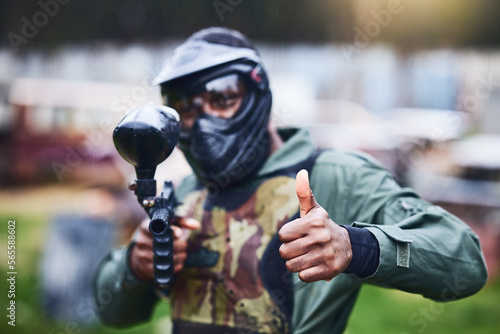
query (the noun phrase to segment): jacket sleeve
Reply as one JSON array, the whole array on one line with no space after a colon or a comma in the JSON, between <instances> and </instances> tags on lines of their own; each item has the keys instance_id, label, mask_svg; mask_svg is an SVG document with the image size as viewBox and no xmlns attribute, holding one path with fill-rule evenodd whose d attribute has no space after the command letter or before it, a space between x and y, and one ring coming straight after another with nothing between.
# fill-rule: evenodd
<instances>
[{"instance_id":1,"label":"jacket sleeve","mask_svg":"<svg viewBox=\"0 0 500 334\"><path fill-rule=\"evenodd\" d=\"M367 229L376 237L380 247L379 266L373 275L362 280L366 282L420 294L428 298L441 301L454 300L468 296L480 290L487 281L487 273L485 263L477 236L466 223L438 206L433 205L420 198L414 191L408 188L401 188L394 180L389 172L367 159L361 163L327 167L330 171L322 171L322 176L335 174L339 184L333 186L334 194L331 200L336 202L332 207L340 212L330 213L338 219L337 223L350 225Z\"/></svg>"},{"instance_id":2,"label":"jacket sleeve","mask_svg":"<svg viewBox=\"0 0 500 334\"><path fill-rule=\"evenodd\" d=\"M128 247L118 248L113 250L103 259L96 272L94 280L94 287L95 309L98 316L103 323L110 326L119 327L131 326L148 320L151 316L154 307L158 299L153 284L149 282L145 282L137 279L131 270L128 263L129 251L133 244L132 242Z\"/></svg>"}]
</instances>

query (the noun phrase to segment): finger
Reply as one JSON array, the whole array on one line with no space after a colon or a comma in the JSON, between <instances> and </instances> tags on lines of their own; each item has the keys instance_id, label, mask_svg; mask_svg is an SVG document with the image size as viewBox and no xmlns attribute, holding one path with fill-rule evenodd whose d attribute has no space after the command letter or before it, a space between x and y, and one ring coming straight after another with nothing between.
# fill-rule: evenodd
<instances>
[{"instance_id":1,"label":"finger","mask_svg":"<svg viewBox=\"0 0 500 334\"><path fill-rule=\"evenodd\" d=\"M174 274L177 274L182 271L184 267L184 263L179 263L174 265Z\"/></svg>"},{"instance_id":2,"label":"finger","mask_svg":"<svg viewBox=\"0 0 500 334\"><path fill-rule=\"evenodd\" d=\"M183 231L181 227L173 225L171 225L172 230L173 234L174 240L181 239L183 235Z\"/></svg>"},{"instance_id":3,"label":"finger","mask_svg":"<svg viewBox=\"0 0 500 334\"><path fill-rule=\"evenodd\" d=\"M186 261L187 257L187 253L179 253L174 255L174 265L182 264Z\"/></svg>"},{"instance_id":4,"label":"finger","mask_svg":"<svg viewBox=\"0 0 500 334\"><path fill-rule=\"evenodd\" d=\"M308 263L306 256L303 255L286 261L286 266L287 270L293 273L299 272L309 268L311 267Z\"/></svg>"},{"instance_id":5,"label":"finger","mask_svg":"<svg viewBox=\"0 0 500 334\"><path fill-rule=\"evenodd\" d=\"M303 169L297 173L296 180L296 194L298 198L299 202L300 210L300 217L304 217L310 210L318 205L314 197L309 185L309 181L308 174L307 170Z\"/></svg>"},{"instance_id":6,"label":"finger","mask_svg":"<svg viewBox=\"0 0 500 334\"><path fill-rule=\"evenodd\" d=\"M313 258L308 254L303 254L303 255L293 258L287 261L286 262L286 266L288 270L288 271L293 272L291 273L299 272L315 267L321 263L323 259L319 258Z\"/></svg>"},{"instance_id":7,"label":"finger","mask_svg":"<svg viewBox=\"0 0 500 334\"><path fill-rule=\"evenodd\" d=\"M312 282L323 280L327 280L328 281L332 279L335 275L334 275L328 271L327 270L324 266L316 266L300 271L298 275L299 277L302 281L307 283Z\"/></svg>"},{"instance_id":8,"label":"finger","mask_svg":"<svg viewBox=\"0 0 500 334\"><path fill-rule=\"evenodd\" d=\"M285 242L290 242L297 239L304 237L308 234L307 228L304 228L304 223L302 219L296 219L286 224L279 230L278 234L280 241Z\"/></svg>"},{"instance_id":9,"label":"finger","mask_svg":"<svg viewBox=\"0 0 500 334\"><path fill-rule=\"evenodd\" d=\"M184 265L187 259L187 253L185 252L174 252L174 273L176 274L180 272L184 267Z\"/></svg>"},{"instance_id":10,"label":"finger","mask_svg":"<svg viewBox=\"0 0 500 334\"><path fill-rule=\"evenodd\" d=\"M147 280L153 278L153 255L151 251L148 252L140 249L137 245L133 245L130 255L129 261L130 263L130 267L132 271L139 279L143 280Z\"/></svg>"},{"instance_id":11,"label":"finger","mask_svg":"<svg viewBox=\"0 0 500 334\"><path fill-rule=\"evenodd\" d=\"M138 261L142 263L153 263L154 259L154 256L152 251L138 248L136 252L136 256Z\"/></svg>"},{"instance_id":12,"label":"finger","mask_svg":"<svg viewBox=\"0 0 500 334\"><path fill-rule=\"evenodd\" d=\"M198 229L201 227L201 223L197 220L192 218L180 217L176 217L175 221L176 223L174 224L183 228L192 229L190 230Z\"/></svg>"},{"instance_id":13,"label":"finger","mask_svg":"<svg viewBox=\"0 0 500 334\"><path fill-rule=\"evenodd\" d=\"M174 253L177 253L186 252L188 248L188 244L186 241L182 240L177 240L174 242L173 249Z\"/></svg>"},{"instance_id":14,"label":"finger","mask_svg":"<svg viewBox=\"0 0 500 334\"><path fill-rule=\"evenodd\" d=\"M283 243L280 247L279 249L279 253L282 258L286 260L292 259L307 253L309 249L309 244L306 239L307 238L300 238L294 240L290 242Z\"/></svg>"},{"instance_id":15,"label":"finger","mask_svg":"<svg viewBox=\"0 0 500 334\"><path fill-rule=\"evenodd\" d=\"M153 279L154 277L154 267L153 263L142 263L141 266L141 271L145 278L149 279Z\"/></svg>"},{"instance_id":16,"label":"finger","mask_svg":"<svg viewBox=\"0 0 500 334\"><path fill-rule=\"evenodd\" d=\"M141 232L144 233L146 233L148 235L152 234L151 233L149 229L150 220L148 219L144 219L141 223L139 227Z\"/></svg>"},{"instance_id":17,"label":"finger","mask_svg":"<svg viewBox=\"0 0 500 334\"><path fill-rule=\"evenodd\" d=\"M147 249L151 250L153 247L153 241L152 236L151 234L147 235L143 233L140 233L137 237L135 241L137 248L142 249Z\"/></svg>"}]
</instances>

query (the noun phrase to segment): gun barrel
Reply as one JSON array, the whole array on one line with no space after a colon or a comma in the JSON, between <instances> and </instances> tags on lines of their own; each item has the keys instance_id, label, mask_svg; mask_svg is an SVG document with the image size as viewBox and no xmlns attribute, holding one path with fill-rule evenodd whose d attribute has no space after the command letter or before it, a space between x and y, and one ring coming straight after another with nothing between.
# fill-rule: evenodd
<instances>
[{"instance_id":1,"label":"gun barrel","mask_svg":"<svg viewBox=\"0 0 500 334\"><path fill-rule=\"evenodd\" d=\"M168 223L169 220L168 209L159 209L154 212L150 223L149 228L153 236L154 269L155 283L161 288L168 288L173 282L174 275L173 252L173 237L172 230Z\"/></svg>"},{"instance_id":2,"label":"gun barrel","mask_svg":"<svg viewBox=\"0 0 500 334\"><path fill-rule=\"evenodd\" d=\"M152 234L155 235L160 236L164 235L169 227L165 220L163 219L155 219L151 220L149 228Z\"/></svg>"}]
</instances>

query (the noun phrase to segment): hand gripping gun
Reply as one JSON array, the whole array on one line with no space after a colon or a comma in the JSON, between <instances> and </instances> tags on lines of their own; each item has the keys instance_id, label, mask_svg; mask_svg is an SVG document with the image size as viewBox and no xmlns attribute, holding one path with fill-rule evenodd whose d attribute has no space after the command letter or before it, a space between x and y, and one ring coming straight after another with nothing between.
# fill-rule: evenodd
<instances>
[{"instance_id":1,"label":"hand gripping gun","mask_svg":"<svg viewBox=\"0 0 500 334\"><path fill-rule=\"evenodd\" d=\"M140 204L144 208L150 219L149 229L153 236L154 268L154 280L161 291L166 292L173 282L174 271L173 254L173 239L171 226L174 216L174 210L178 204L175 198L172 181L165 181L161 196L156 196L156 181L154 177L156 167L170 155L175 147L180 134L180 127L179 116L175 110L167 107L148 104L133 108L118 124L113 133L113 139L115 147L122 158L134 166L138 179L130 183L129 189L133 190Z\"/></svg>"}]
</instances>

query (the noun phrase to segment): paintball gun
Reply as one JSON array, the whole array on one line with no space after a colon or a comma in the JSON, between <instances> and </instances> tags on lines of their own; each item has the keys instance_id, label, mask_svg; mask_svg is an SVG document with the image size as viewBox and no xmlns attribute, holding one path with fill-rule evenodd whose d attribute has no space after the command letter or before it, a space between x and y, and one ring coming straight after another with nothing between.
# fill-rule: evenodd
<instances>
[{"instance_id":1,"label":"paintball gun","mask_svg":"<svg viewBox=\"0 0 500 334\"><path fill-rule=\"evenodd\" d=\"M175 198L172 181L165 181L161 196L156 196L157 189L154 177L156 167L170 155L175 147L180 133L180 125L178 113L172 108L150 104L132 108L116 127L113 133L113 139L115 147L122 158L134 166L137 179L129 184L129 189L133 190L140 204L144 208L150 219L149 229L153 236L154 270L154 281L163 292L167 291L173 281L174 270L173 257L173 242L171 225L174 215L174 210L178 204Z\"/></svg>"}]
</instances>

